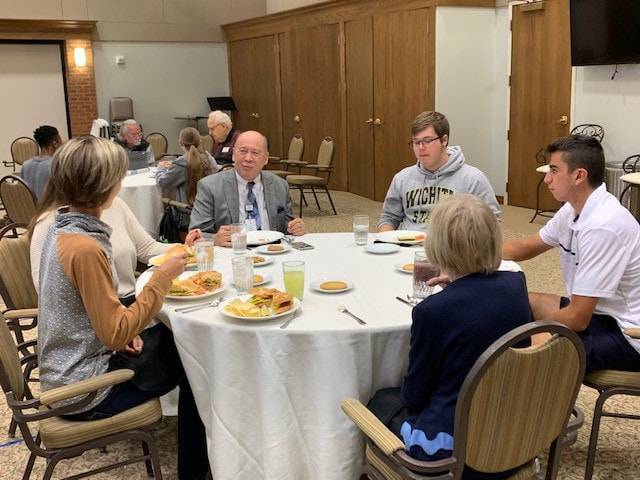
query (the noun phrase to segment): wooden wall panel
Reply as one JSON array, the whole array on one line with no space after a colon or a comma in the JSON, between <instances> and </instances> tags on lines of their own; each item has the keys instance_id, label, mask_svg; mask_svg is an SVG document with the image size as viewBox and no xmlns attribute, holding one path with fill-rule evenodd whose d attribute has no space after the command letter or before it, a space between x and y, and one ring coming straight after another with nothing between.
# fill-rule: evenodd
<instances>
[{"instance_id":1,"label":"wooden wall panel","mask_svg":"<svg viewBox=\"0 0 640 480\"><path fill-rule=\"evenodd\" d=\"M434 19L433 7L415 10L395 12L374 17L374 123L378 118L381 124L375 126L375 200L383 200L394 175L403 168L414 163L416 159L408 145L410 134L410 124L419 112L434 109L433 67L435 42L433 25Z\"/></svg>"},{"instance_id":2,"label":"wooden wall panel","mask_svg":"<svg viewBox=\"0 0 640 480\"><path fill-rule=\"evenodd\" d=\"M310 163L316 163L317 155L320 142L325 136L332 136L337 143L334 159L334 170L331 177L330 189L347 190L347 170L344 160L344 145L340 143L342 126L341 113L340 70L339 24L331 24L299 29L280 34L280 46L283 118L283 131L286 142L295 134L303 135L305 142L304 160Z\"/></svg>"},{"instance_id":3,"label":"wooden wall panel","mask_svg":"<svg viewBox=\"0 0 640 480\"><path fill-rule=\"evenodd\" d=\"M345 22L346 63L347 117L347 158L349 185L349 191L372 199L374 195L374 159L373 92L373 20L371 16L359 19Z\"/></svg>"},{"instance_id":4,"label":"wooden wall panel","mask_svg":"<svg viewBox=\"0 0 640 480\"><path fill-rule=\"evenodd\" d=\"M262 133L268 138L270 154L274 156L282 156L288 148L288 143L283 147L281 122L280 73L279 59L276 35L231 42L228 45L231 92L238 109L235 115L235 126L241 130L256 130Z\"/></svg>"}]
</instances>

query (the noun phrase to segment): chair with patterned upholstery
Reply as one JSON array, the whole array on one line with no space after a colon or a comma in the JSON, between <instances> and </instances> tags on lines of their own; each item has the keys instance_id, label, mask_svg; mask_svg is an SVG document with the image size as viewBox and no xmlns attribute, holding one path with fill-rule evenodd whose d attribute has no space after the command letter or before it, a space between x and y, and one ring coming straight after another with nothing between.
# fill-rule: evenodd
<instances>
[{"instance_id":1,"label":"chair with patterned upholstery","mask_svg":"<svg viewBox=\"0 0 640 480\"><path fill-rule=\"evenodd\" d=\"M38 155L40 149L36 141L29 137L18 137L11 143L10 150L12 159L10 162L4 161L4 165L12 168L15 173L16 170L16 166L21 165L27 160L37 155Z\"/></svg>"},{"instance_id":2,"label":"chair with patterned upholstery","mask_svg":"<svg viewBox=\"0 0 640 480\"><path fill-rule=\"evenodd\" d=\"M289 171L289 166L295 166L298 170L298 174L301 174L301 168L307 164L307 162L302 161L304 150L304 140L302 136L297 134L292 137L289 147L287 158L283 159L279 157L271 156L269 157L269 161L273 161L283 165L283 170L270 170L268 171L283 178L285 178L294 172Z\"/></svg>"},{"instance_id":3,"label":"chair with patterned upholstery","mask_svg":"<svg viewBox=\"0 0 640 480\"><path fill-rule=\"evenodd\" d=\"M316 188L324 189L324 193L327 195L334 214L337 215L337 213L328 188L331 173L333 169L332 164L334 156L334 138L327 136L321 142L318 152L316 164L306 164L301 167L304 169L313 169L316 175L288 175L286 179L290 187L297 188L300 192L300 212L299 216L302 217L303 202L306 204L304 193L305 189L313 194L318 210L321 210L317 195ZM317 174L326 174L324 177Z\"/></svg>"},{"instance_id":4,"label":"chair with patterned upholstery","mask_svg":"<svg viewBox=\"0 0 640 480\"><path fill-rule=\"evenodd\" d=\"M6 215L12 223L30 223L37 210L37 198L22 178L15 175L8 175L0 179L0 199L6 211Z\"/></svg>"},{"instance_id":5,"label":"chair with patterned upholstery","mask_svg":"<svg viewBox=\"0 0 640 480\"><path fill-rule=\"evenodd\" d=\"M409 456L402 441L395 435L363 405L355 399L347 399L342 402L343 410L366 436L366 473L373 480L426 479L460 479L465 465L486 474L517 469L509 478L513 480L536 479L536 458L549 448L546 479L554 479L557 474L560 451L583 423L582 413L574 405L583 378L585 366L585 354L580 338L565 326L554 322L533 322L517 328L498 339L481 355L468 374L458 395L454 424L455 437L453 456L437 461L419 461ZM550 340L540 345L526 348L514 348L519 343L535 334L543 332L554 334Z\"/></svg>"},{"instance_id":6,"label":"chair with patterned upholstery","mask_svg":"<svg viewBox=\"0 0 640 480\"><path fill-rule=\"evenodd\" d=\"M593 474L601 417L608 417L639 420L640 415L612 412L604 410L604 404L610 398L616 395L625 395L640 396L640 372L634 372L614 370L597 370L586 374L583 383L587 386L593 388L599 392L595 405L587 455L587 461L585 473L585 479L591 479ZM640 328L628 328L623 332L633 338L640 338Z\"/></svg>"},{"instance_id":7,"label":"chair with patterned upholstery","mask_svg":"<svg viewBox=\"0 0 640 480\"><path fill-rule=\"evenodd\" d=\"M158 132L153 132L146 136L146 141L151 145L154 155L156 162L167 153L168 143L167 139L162 133Z\"/></svg>"},{"instance_id":8,"label":"chair with patterned upholstery","mask_svg":"<svg viewBox=\"0 0 640 480\"><path fill-rule=\"evenodd\" d=\"M60 416L75 411L89 404L95 397L98 390L128 381L135 373L131 370L117 370L43 392L36 398L24 399L25 384L22 374L18 350L3 317L0 322L0 384L5 394L7 404L21 432L25 444L31 452L22 478L29 479L36 457L43 457L48 462L42 479L49 480L57 464L62 460L78 457L88 450L103 448L107 445L125 440L132 440L141 444L143 454L86 472L72 478L80 478L134 463L144 461L149 475L161 480L162 476L157 448L149 431L161 418L162 414L159 399L154 399L109 418L90 421L71 421ZM37 424L38 434L34 437L29 426ZM62 401L73 400L72 404L58 405Z\"/></svg>"}]
</instances>

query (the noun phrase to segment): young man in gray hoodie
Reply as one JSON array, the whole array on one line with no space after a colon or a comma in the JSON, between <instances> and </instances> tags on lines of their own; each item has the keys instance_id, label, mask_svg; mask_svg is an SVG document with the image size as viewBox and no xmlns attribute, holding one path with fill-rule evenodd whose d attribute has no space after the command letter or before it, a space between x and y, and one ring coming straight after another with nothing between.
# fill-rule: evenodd
<instances>
[{"instance_id":1,"label":"young man in gray hoodie","mask_svg":"<svg viewBox=\"0 0 640 480\"><path fill-rule=\"evenodd\" d=\"M431 210L440 199L450 195L465 193L476 195L487 203L493 212L499 217L500 211L494 192L486 176L478 169L466 164L461 148L457 146L449 146L449 123L445 116L438 112L422 112L414 120L411 127L411 144L417 161L416 165L405 168L395 175L386 196L378 226L378 231L401 230L426 230L426 226Z\"/></svg>"}]
</instances>

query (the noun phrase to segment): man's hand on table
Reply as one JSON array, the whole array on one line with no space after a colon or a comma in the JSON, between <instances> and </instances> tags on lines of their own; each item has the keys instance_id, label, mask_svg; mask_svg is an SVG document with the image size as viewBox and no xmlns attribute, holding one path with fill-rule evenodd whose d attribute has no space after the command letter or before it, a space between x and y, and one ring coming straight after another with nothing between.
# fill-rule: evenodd
<instances>
[{"instance_id":1,"label":"man's hand on table","mask_svg":"<svg viewBox=\"0 0 640 480\"><path fill-rule=\"evenodd\" d=\"M291 234L295 236L300 236L304 235L305 231L304 223L301 218L295 218L289 222L287 226L287 231Z\"/></svg>"},{"instance_id":2,"label":"man's hand on table","mask_svg":"<svg viewBox=\"0 0 640 480\"><path fill-rule=\"evenodd\" d=\"M231 247L231 235L234 229L232 225L222 225L214 236L214 244L218 246L227 247Z\"/></svg>"}]
</instances>

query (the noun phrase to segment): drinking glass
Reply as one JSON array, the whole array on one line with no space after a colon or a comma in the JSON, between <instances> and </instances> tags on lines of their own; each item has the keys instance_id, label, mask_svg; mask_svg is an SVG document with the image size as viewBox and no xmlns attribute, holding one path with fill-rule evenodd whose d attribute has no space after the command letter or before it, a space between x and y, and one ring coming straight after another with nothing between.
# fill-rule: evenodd
<instances>
[{"instance_id":1,"label":"drinking glass","mask_svg":"<svg viewBox=\"0 0 640 480\"><path fill-rule=\"evenodd\" d=\"M231 242L234 254L236 255L245 254L247 250L247 231L245 223L232 223L231 238Z\"/></svg>"},{"instance_id":2,"label":"drinking glass","mask_svg":"<svg viewBox=\"0 0 640 480\"><path fill-rule=\"evenodd\" d=\"M197 264L199 271L209 271L213 270L214 258L214 242L206 240L199 240L194 245Z\"/></svg>"},{"instance_id":3,"label":"drinking glass","mask_svg":"<svg viewBox=\"0 0 640 480\"><path fill-rule=\"evenodd\" d=\"M253 260L251 256L237 256L232 258L232 270L234 286L239 294L247 293L249 289L253 287Z\"/></svg>"},{"instance_id":4,"label":"drinking glass","mask_svg":"<svg viewBox=\"0 0 640 480\"><path fill-rule=\"evenodd\" d=\"M416 251L414 257L413 284L413 298L423 299L433 293L433 287L428 285L427 281L440 275L440 269L434 264L430 263L425 252L421 251Z\"/></svg>"},{"instance_id":5,"label":"drinking glass","mask_svg":"<svg viewBox=\"0 0 640 480\"><path fill-rule=\"evenodd\" d=\"M302 300L304 291L305 261L287 261L283 263L283 276L285 288L286 291L300 300Z\"/></svg>"},{"instance_id":6,"label":"drinking glass","mask_svg":"<svg viewBox=\"0 0 640 480\"><path fill-rule=\"evenodd\" d=\"M369 216L365 215L357 215L353 217L353 229L355 241L356 245L362 246L367 244L369 228Z\"/></svg>"}]
</instances>

